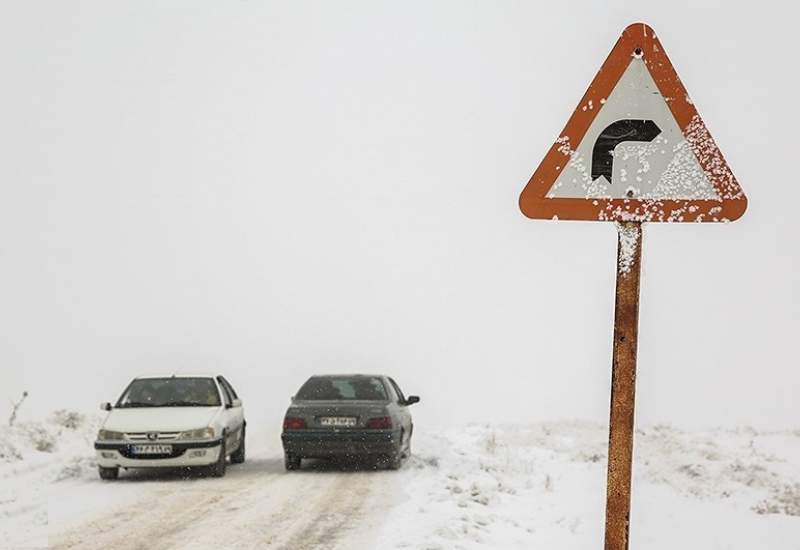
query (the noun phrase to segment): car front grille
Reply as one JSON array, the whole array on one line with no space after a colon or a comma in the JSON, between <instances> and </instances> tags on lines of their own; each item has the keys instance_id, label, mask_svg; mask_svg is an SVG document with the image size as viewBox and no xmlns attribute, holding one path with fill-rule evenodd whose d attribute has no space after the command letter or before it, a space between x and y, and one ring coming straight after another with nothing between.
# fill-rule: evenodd
<instances>
[{"instance_id":1,"label":"car front grille","mask_svg":"<svg viewBox=\"0 0 800 550\"><path fill-rule=\"evenodd\" d=\"M129 459L144 460L163 459L176 458L185 454L186 450L184 449L173 449L172 453L166 454L133 454L129 445L119 450L119 453L124 457Z\"/></svg>"},{"instance_id":2,"label":"car front grille","mask_svg":"<svg viewBox=\"0 0 800 550\"><path fill-rule=\"evenodd\" d=\"M134 442L160 442L173 441L179 438L180 432L157 432L133 432L125 434L126 440Z\"/></svg>"}]
</instances>

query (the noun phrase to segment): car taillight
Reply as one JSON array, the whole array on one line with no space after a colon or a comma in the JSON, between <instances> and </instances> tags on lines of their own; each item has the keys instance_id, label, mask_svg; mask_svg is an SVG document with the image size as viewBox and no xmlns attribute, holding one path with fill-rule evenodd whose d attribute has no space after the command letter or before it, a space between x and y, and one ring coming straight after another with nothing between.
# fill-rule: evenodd
<instances>
[{"instance_id":1,"label":"car taillight","mask_svg":"<svg viewBox=\"0 0 800 550\"><path fill-rule=\"evenodd\" d=\"M375 417L377 418L372 418L367 421L366 426L367 429L392 429L392 419L389 417Z\"/></svg>"},{"instance_id":2,"label":"car taillight","mask_svg":"<svg viewBox=\"0 0 800 550\"><path fill-rule=\"evenodd\" d=\"M286 417L284 420L283 427L286 431L286 429L292 430L301 429L306 429L306 423L303 418L291 417Z\"/></svg>"}]
</instances>

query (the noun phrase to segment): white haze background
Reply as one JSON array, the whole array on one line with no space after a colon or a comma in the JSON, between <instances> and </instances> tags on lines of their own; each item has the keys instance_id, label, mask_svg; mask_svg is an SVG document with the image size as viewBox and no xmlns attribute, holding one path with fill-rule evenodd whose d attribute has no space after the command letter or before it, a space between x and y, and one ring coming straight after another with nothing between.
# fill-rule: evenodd
<instances>
[{"instance_id":1,"label":"white haze background","mask_svg":"<svg viewBox=\"0 0 800 550\"><path fill-rule=\"evenodd\" d=\"M798 214L797 133L796 4L789 2L286 2L36 2L4 2L0 8L0 354L3 400L31 390L24 412L37 415L61 407L85 409L115 398L130 378L140 373L217 370L226 373L244 396L251 424L278 425L289 396L314 372L367 371L392 373L409 393L421 394L416 423L579 418L605 422L608 411L616 236L609 224L532 222L517 210L517 197L625 26L640 19L654 26L696 105L751 200L747 215L732 225L646 226L641 314L637 422L696 426L731 425L790 427L798 425Z\"/></svg>"}]
</instances>

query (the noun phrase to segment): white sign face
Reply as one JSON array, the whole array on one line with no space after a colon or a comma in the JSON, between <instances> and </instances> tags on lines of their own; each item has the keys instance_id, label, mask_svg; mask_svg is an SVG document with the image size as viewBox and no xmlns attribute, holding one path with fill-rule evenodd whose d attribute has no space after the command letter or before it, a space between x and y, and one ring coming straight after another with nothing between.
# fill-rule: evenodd
<instances>
[{"instance_id":1,"label":"white sign face","mask_svg":"<svg viewBox=\"0 0 800 550\"><path fill-rule=\"evenodd\" d=\"M551 198L670 200L720 200L719 194L707 177L641 57L634 57L608 97L579 107L583 110L598 110L597 114L577 148L564 136L561 142L570 158L545 196Z\"/></svg>"},{"instance_id":2,"label":"white sign face","mask_svg":"<svg viewBox=\"0 0 800 550\"><path fill-rule=\"evenodd\" d=\"M555 142L550 148L520 195L519 206L523 214L532 219L632 222L727 222L741 218L747 207L747 199L695 107L653 30L644 23L635 23L625 29Z\"/></svg>"}]
</instances>

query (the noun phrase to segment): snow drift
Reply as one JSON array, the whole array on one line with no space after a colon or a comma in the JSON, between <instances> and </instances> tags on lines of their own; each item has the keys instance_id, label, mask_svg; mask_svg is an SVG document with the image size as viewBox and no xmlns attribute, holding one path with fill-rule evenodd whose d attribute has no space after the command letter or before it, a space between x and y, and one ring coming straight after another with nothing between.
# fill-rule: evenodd
<instances>
[{"instance_id":1,"label":"snow drift","mask_svg":"<svg viewBox=\"0 0 800 550\"><path fill-rule=\"evenodd\" d=\"M96 474L92 446L99 424L99 417L95 415L89 416L70 411L60 410L53 413L45 420L16 422L13 426L0 427L0 548L35 547L46 546L48 521L48 490L53 484L69 479L86 479Z\"/></svg>"}]
</instances>

